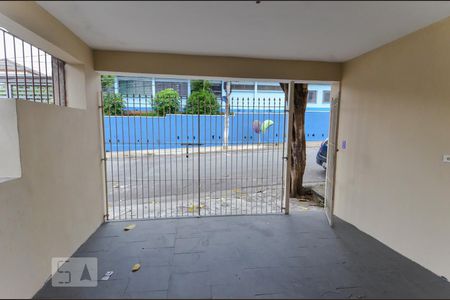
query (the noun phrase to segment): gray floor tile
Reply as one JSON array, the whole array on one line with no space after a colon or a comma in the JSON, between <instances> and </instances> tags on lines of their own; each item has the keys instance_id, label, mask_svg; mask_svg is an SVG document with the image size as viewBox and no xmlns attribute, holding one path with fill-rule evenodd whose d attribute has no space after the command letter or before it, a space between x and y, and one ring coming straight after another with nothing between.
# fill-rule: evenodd
<instances>
[{"instance_id":1,"label":"gray floor tile","mask_svg":"<svg viewBox=\"0 0 450 300\"><path fill-rule=\"evenodd\" d=\"M135 292L142 291L156 291L167 290L169 286L169 282L172 270L171 271L171 267L147 267L141 266L141 269L139 271L131 273L128 278L129 278L128 286L127 287L127 291L131 291Z\"/></svg>"},{"instance_id":2,"label":"gray floor tile","mask_svg":"<svg viewBox=\"0 0 450 300\"><path fill-rule=\"evenodd\" d=\"M82 298L114 298L118 295L122 297L127 287L128 281L125 279L111 279L107 281L98 281L98 286L94 288L82 288L79 297Z\"/></svg>"},{"instance_id":3,"label":"gray floor tile","mask_svg":"<svg viewBox=\"0 0 450 300\"><path fill-rule=\"evenodd\" d=\"M101 226L78 250L73 256L92 256L98 258L98 274L100 278L106 271L115 271L109 281L100 282L97 288L54 288L48 282L35 296L45 298L261 298L371 298L375 297L390 298L450 298L450 283L444 280L365 234L349 224L338 219L334 228L330 228L323 213L319 211L286 216L219 217L108 223ZM130 272L133 263L141 263L141 268L137 273ZM122 228L131 223L136 224L136 228L126 233Z\"/></svg>"},{"instance_id":4,"label":"gray floor tile","mask_svg":"<svg viewBox=\"0 0 450 300\"><path fill-rule=\"evenodd\" d=\"M227 264L218 264L210 265L209 276L209 280L212 285L238 285L245 282L242 281L242 275L243 269L240 262L233 262L231 261Z\"/></svg>"},{"instance_id":5,"label":"gray floor tile","mask_svg":"<svg viewBox=\"0 0 450 300\"><path fill-rule=\"evenodd\" d=\"M209 243L208 237L207 236L206 237L202 237L180 238L176 238L175 243L175 253L184 253L203 252L208 247Z\"/></svg>"},{"instance_id":6,"label":"gray floor tile","mask_svg":"<svg viewBox=\"0 0 450 300\"><path fill-rule=\"evenodd\" d=\"M194 273L172 274L169 287L168 294L168 298L179 298L200 299L211 298L211 287L208 272L198 272Z\"/></svg>"},{"instance_id":7,"label":"gray floor tile","mask_svg":"<svg viewBox=\"0 0 450 300\"><path fill-rule=\"evenodd\" d=\"M253 298L254 294L253 290L246 284L243 282L233 282L235 283L224 284L220 284L212 285L211 287L212 299L232 299Z\"/></svg>"},{"instance_id":8,"label":"gray floor tile","mask_svg":"<svg viewBox=\"0 0 450 300\"><path fill-rule=\"evenodd\" d=\"M209 266L207 258L204 253L199 252L197 253L186 253L174 254L173 259L173 272L176 273L204 272L209 271Z\"/></svg>"},{"instance_id":9,"label":"gray floor tile","mask_svg":"<svg viewBox=\"0 0 450 300\"><path fill-rule=\"evenodd\" d=\"M165 266L169 266L173 263L174 248L156 248L150 249L144 248L140 253L140 258L142 262L142 265L148 267Z\"/></svg>"},{"instance_id":10,"label":"gray floor tile","mask_svg":"<svg viewBox=\"0 0 450 300\"><path fill-rule=\"evenodd\" d=\"M167 291L136 291L128 290L122 295L126 298L131 299L166 299L167 297Z\"/></svg>"},{"instance_id":11,"label":"gray floor tile","mask_svg":"<svg viewBox=\"0 0 450 300\"><path fill-rule=\"evenodd\" d=\"M232 245L228 246L227 245L221 246L214 245L207 247L204 254L210 265L217 265L221 267L230 263L228 262L235 262L242 261L241 255L237 247Z\"/></svg>"}]
</instances>

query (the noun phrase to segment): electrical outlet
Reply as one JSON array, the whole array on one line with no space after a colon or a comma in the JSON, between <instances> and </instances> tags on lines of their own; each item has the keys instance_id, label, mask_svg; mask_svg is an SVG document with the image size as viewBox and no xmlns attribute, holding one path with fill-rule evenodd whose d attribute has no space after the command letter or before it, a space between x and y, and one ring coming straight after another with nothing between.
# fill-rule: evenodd
<instances>
[{"instance_id":1,"label":"electrical outlet","mask_svg":"<svg viewBox=\"0 0 450 300\"><path fill-rule=\"evenodd\" d=\"M450 163L450 155L443 155L443 162Z\"/></svg>"}]
</instances>

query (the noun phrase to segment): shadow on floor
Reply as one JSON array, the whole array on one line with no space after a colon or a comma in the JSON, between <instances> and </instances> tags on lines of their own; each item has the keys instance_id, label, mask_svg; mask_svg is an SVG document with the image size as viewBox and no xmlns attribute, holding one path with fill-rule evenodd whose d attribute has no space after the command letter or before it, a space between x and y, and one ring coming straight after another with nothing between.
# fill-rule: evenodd
<instances>
[{"instance_id":1,"label":"shadow on floor","mask_svg":"<svg viewBox=\"0 0 450 300\"><path fill-rule=\"evenodd\" d=\"M137 227L127 233L122 229L129 223L115 222L103 224L75 253L75 257L96 257L98 261L98 278L106 272L111 270L115 272L108 281L98 281L98 287L82 288L52 287L50 281L36 294L36 298L237 298L444 298L450 297L450 284L446 281L399 254L347 223L338 219L334 229L330 228L322 210L312 210L288 215L217 217L146 221L134 222ZM141 269L137 272L130 272L134 263L141 263Z\"/></svg>"}]
</instances>

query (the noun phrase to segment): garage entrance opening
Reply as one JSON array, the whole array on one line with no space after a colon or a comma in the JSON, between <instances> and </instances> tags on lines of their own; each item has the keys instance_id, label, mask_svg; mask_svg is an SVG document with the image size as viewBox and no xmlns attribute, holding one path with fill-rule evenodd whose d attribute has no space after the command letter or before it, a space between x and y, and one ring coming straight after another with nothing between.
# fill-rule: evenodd
<instances>
[{"instance_id":1,"label":"garage entrance opening","mask_svg":"<svg viewBox=\"0 0 450 300\"><path fill-rule=\"evenodd\" d=\"M246 93L249 88L245 82L221 82L202 80L193 80L158 82L150 78L118 81L116 76L105 90L108 78L104 77L104 91L103 96L105 167L106 179L108 220L152 219L186 217L238 215L273 214L282 213L284 206L283 200L286 162L287 101L277 83L260 84L260 95L253 90L251 95Z\"/></svg>"}]
</instances>

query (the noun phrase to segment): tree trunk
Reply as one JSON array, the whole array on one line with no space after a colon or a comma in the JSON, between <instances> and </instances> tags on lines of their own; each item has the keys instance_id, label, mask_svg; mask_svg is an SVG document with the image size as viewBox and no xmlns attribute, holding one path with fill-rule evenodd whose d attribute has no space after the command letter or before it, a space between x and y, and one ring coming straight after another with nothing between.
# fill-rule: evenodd
<instances>
[{"instance_id":1,"label":"tree trunk","mask_svg":"<svg viewBox=\"0 0 450 300\"><path fill-rule=\"evenodd\" d=\"M229 81L225 83L226 85L225 89L226 91L226 98L225 113L225 117L223 137L223 144L225 149L227 149L228 145L229 135L229 124L230 106L231 86L231 82Z\"/></svg>"},{"instance_id":2,"label":"tree trunk","mask_svg":"<svg viewBox=\"0 0 450 300\"><path fill-rule=\"evenodd\" d=\"M306 145L304 123L305 125L305 115L307 100L308 89L307 84L299 83L295 83L294 86L293 124L292 135L292 144L290 145L291 151L290 191L289 193L291 198L297 198L303 195L303 177L306 165ZM288 96L288 84L284 83L279 83L285 93L286 99Z\"/></svg>"}]
</instances>

